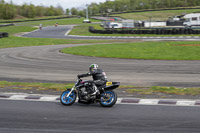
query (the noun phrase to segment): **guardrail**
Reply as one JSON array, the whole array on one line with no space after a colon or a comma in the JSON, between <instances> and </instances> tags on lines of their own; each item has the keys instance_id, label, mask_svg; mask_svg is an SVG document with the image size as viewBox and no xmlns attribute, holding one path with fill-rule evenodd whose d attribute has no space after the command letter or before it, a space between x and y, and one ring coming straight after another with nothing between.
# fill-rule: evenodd
<instances>
[{"instance_id":1,"label":"guardrail","mask_svg":"<svg viewBox=\"0 0 200 133\"><path fill-rule=\"evenodd\" d=\"M0 32L0 38L7 37L10 35L6 32Z\"/></svg>"},{"instance_id":2,"label":"guardrail","mask_svg":"<svg viewBox=\"0 0 200 133\"><path fill-rule=\"evenodd\" d=\"M94 27L89 27L89 32L99 34L162 34L164 35L171 34L175 35L173 34L200 34L200 30L189 29L183 28L174 28L168 29L170 28L162 29L157 28L159 29L114 29L98 30L94 29Z\"/></svg>"}]
</instances>

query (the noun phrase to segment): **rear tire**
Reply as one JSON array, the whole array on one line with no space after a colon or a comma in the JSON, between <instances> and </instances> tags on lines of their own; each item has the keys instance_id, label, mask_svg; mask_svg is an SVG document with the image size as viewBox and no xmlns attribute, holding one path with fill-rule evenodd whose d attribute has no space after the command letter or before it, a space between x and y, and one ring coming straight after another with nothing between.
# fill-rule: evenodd
<instances>
[{"instance_id":1,"label":"rear tire","mask_svg":"<svg viewBox=\"0 0 200 133\"><path fill-rule=\"evenodd\" d=\"M106 107L112 107L114 104L115 106L115 104L117 100L117 95L114 91L110 90L106 91L104 92L106 93L101 94L100 103L101 106Z\"/></svg>"},{"instance_id":2,"label":"rear tire","mask_svg":"<svg viewBox=\"0 0 200 133\"><path fill-rule=\"evenodd\" d=\"M61 94L60 98L60 102L64 105L67 106L71 105L76 101L76 97L77 97L76 91L71 91L73 92L69 95L68 99L67 97L68 93L72 90L70 89L69 89L65 91Z\"/></svg>"}]
</instances>

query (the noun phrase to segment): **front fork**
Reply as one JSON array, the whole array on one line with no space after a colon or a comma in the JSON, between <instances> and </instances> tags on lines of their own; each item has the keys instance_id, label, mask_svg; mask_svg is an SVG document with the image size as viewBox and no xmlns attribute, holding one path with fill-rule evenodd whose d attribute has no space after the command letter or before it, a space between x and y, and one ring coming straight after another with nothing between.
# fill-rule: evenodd
<instances>
[{"instance_id":1,"label":"front fork","mask_svg":"<svg viewBox=\"0 0 200 133\"><path fill-rule=\"evenodd\" d=\"M67 95L67 99L75 89L75 86L73 86L73 87L69 93Z\"/></svg>"}]
</instances>

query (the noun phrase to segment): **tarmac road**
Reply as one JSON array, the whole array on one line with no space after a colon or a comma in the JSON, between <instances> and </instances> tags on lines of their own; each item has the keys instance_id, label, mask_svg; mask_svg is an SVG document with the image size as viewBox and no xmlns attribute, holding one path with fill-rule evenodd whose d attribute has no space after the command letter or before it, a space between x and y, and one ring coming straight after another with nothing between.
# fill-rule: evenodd
<instances>
[{"instance_id":1,"label":"tarmac road","mask_svg":"<svg viewBox=\"0 0 200 133\"><path fill-rule=\"evenodd\" d=\"M50 26L41 28L43 29L41 30L36 30L30 33L22 35L22 36L27 37L43 38L66 38L65 33L66 35L66 31L67 32L73 28L73 25L64 26L60 25L58 27Z\"/></svg>"},{"instance_id":2,"label":"tarmac road","mask_svg":"<svg viewBox=\"0 0 200 133\"><path fill-rule=\"evenodd\" d=\"M190 87L200 87L200 61L173 61L151 60L120 59L102 58L79 56L63 54L58 51L64 47L78 46L77 44L73 45L65 45L43 46L24 47L18 48L12 48L0 49L0 80L19 81L40 81L71 82L75 82L77 74L86 73L90 64L96 63L107 72L108 78L112 81L118 81L124 84L131 84L141 86L167 86Z\"/></svg>"},{"instance_id":3,"label":"tarmac road","mask_svg":"<svg viewBox=\"0 0 200 133\"><path fill-rule=\"evenodd\" d=\"M200 133L200 117L199 107L184 107L162 106L150 106L130 105L126 105L118 104L111 108L104 108L97 104L91 105L84 105L76 103L69 107L64 106L59 103L55 102L42 102L20 101L0 100L0 132L3 133L70 133Z\"/></svg>"}]
</instances>

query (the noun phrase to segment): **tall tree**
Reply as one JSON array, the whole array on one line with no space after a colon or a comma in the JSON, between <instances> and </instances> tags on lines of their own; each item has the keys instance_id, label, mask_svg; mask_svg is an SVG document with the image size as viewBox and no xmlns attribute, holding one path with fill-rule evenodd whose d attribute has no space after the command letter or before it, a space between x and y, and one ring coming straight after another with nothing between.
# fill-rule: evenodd
<instances>
[{"instance_id":1,"label":"tall tree","mask_svg":"<svg viewBox=\"0 0 200 133\"><path fill-rule=\"evenodd\" d=\"M5 3L4 0L0 0L0 19L3 18L3 14L4 6Z\"/></svg>"},{"instance_id":2,"label":"tall tree","mask_svg":"<svg viewBox=\"0 0 200 133\"><path fill-rule=\"evenodd\" d=\"M66 9L65 13L66 15L70 15L70 9Z\"/></svg>"},{"instance_id":3,"label":"tall tree","mask_svg":"<svg viewBox=\"0 0 200 133\"><path fill-rule=\"evenodd\" d=\"M136 0L130 0L130 10L135 10L136 4Z\"/></svg>"},{"instance_id":4,"label":"tall tree","mask_svg":"<svg viewBox=\"0 0 200 133\"><path fill-rule=\"evenodd\" d=\"M35 8L33 4L32 4L28 6L28 11L27 9L28 12L27 17L30 18L34 18L36 16L36 12Z\"/></svg>"},{"instance_id":5,"label":"tall tree","mask_svg":"<svg viewBox=\"0 0 200 133\"><path fill-rule=\"evenodd\" d=\"M15 17L16 13L15 7L14 6L12 2L12 0L10 4L7 3L3 4L2 13L1 15L3 19L13 19Z\"/></svg>"},{"instance_id":6,"label":"tall tree","mask_svg":"<svg viewBox=\"0 0 200 133\"><path fill-rule=\"evenodd\" d=\"M74 15L78 15L78 10L75 8L71 8L71 14Z\"/></svg>"}]
</instances>

